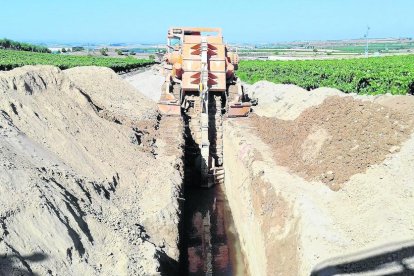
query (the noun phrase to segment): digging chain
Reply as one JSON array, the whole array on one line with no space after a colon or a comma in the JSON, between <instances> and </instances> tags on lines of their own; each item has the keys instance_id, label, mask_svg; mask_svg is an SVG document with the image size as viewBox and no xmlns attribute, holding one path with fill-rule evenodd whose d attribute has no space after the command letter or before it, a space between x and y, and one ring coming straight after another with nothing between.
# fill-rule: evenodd
<instances>
[{"instance_id":1,"label":"digging chain","mask_svg":"<svg viewBox=\"0 0 414 276\"><path fill-rule=\"evenodd\" d=\"M214 158L216 167L222 166L223 162L223 129L222 106L222 99L221 95L212 95L211 99L209 103L209 129L210 151L210 155Z\"/></svg>"},{"instance_id":2,"label":"digging chain","mask_svg":"<svg viewBox=\"0 0 414 276\"><path fill-rule=\"evenodd\" d=\"M191 134L195 142L199 145L201 145L201 102L196 100L195 102L194 100L194 106L190 109L188 113L190 117L190 121L189 123Z\"/></svg>"}]
</instances>

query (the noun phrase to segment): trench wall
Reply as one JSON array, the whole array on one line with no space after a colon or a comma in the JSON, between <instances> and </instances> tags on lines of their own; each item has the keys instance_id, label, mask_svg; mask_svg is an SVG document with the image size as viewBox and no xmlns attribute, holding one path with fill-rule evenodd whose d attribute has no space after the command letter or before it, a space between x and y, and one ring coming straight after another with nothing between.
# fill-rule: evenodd
<instances>
[{"instance_id":1,"label":"trench wall","mask_svg":"<svg viewBox=\"0 0 414 276\"><path fill-rule=\"evenodd\" d=\"M244 120L226 121L224 140L224 161L226 174L225 185L225 191L231 208L234 221L246 259L250 275L297 275L299 263L298 240L298 217L294 215L292 203L280 193L265 176L265 172L263 164L264 160L253 141L249 141L243 132Z\"/></svg>"}]
</instances>

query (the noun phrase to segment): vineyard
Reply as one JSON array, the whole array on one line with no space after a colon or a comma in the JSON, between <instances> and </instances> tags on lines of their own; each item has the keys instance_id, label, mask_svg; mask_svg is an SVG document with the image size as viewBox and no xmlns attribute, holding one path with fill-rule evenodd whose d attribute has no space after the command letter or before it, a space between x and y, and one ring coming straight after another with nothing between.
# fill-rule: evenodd
<instances>
[{"instance_id":1,"label":"vineyard","mask_svg":"<svg viewBox=\"0 0 414 276\"><path fill-rule=\"evenodd\" d=\"M153 64L154 62L150 60L131 58L133 57L123 58L93 57L91 56L75 56L51 54L8 50L0 50L0 70L9 70L26 65L53 65L58 67L61 69L66 69L78 66L97 66L108 67L112 69L116 72L124 72L147 65Z\"/></svg>"},{"instance_id":2,"label":"vineyard","mask_svg":"<svg viewBox=\"0 0 414 276\"><path fill-rule=\"evenodd\" d=\"M268 61L241 61L238 72L238 76L244 81L252 83L262 80L270 81L275 83L294 84L309 90L321 87L329 87L336 88L347 93L370 94L383 94L387 93L396 94L414 94L414 55L407 55L405 56L377 57L366 59L326 60Z\"/></svg>"}]
</instances>

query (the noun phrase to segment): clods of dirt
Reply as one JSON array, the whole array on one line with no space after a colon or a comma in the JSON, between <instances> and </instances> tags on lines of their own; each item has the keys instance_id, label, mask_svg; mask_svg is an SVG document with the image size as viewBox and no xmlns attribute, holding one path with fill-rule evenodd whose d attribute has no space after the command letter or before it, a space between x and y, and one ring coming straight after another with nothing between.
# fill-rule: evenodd
<instances>
[{"instance_id":1,"label":"clods of dirt","mask_svg":"<svg viewBox=\"0 0 414 276\"><path fill-rule=\"evenodd\" d=\"M296 173L308 180L319 180L327 184L331 189L336 190L353 175L364 172L368 167L381 163L388 154L398 152L401 143L405 141L411 133L413 128L413 120L411 116L385 106L370 102L356 100L351 97L332 96L326 99L322 104L306 109L297 119L290 121L256 116L254 118L258 133L263 140L270 145L273 150L276 161L281 165L289 168Z\"/></svg>"}]
</instances>

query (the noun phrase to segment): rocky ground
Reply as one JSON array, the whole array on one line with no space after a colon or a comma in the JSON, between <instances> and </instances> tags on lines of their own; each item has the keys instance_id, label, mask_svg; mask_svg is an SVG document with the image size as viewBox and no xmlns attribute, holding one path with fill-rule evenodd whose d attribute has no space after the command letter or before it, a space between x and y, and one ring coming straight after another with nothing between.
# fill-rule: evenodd
<instances>
[{"instance_id":1,"label":"rocky ground","mask_svg":"<svg viewBox=\"0 0 414 276\"><path fill-rule=\"evenodd\" d=\"M62 71L54 67L42 66L28 66L8 72L0 72L0 184L0 268L4 275L23 274L56 275L138 275L157 274L164 270L171 271L178 268L178 226L179 216L178 199L182 187L181 140L181 122L174 120L161 118L155 105L109 69L89 67Z\"/></svg>"}]
</instances>

